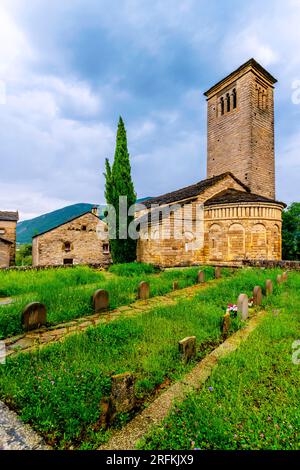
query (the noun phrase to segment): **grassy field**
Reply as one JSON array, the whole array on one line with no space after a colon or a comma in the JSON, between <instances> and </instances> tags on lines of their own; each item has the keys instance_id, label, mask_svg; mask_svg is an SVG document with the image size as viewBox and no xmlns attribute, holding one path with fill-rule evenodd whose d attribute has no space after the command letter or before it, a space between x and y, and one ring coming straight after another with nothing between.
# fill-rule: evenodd
<instances>
[{"instance_id":1,"label":"grassy field","mask_svg":"<svg viewBox=\"0 0 300 470\"><path fill-rule=\"evenodd\" d=\"M237 272L233 278L225 279L200 291L192 298L179 301L175 306L162 307L132 318L124 318L106 325L100 325L79 334L67 337L63 343L55 344L42 348L39 352L22 354L8 359L6 365L0 367L0 398L19 412L23 420L30 423L45 436L48 442L59 448L95 448L109 436L99 425L101 411L100 402L102 398L109 395L111 384L111 375L128 371L133 372L137 378L136 387L136 395L141 399L146 399L164 380L173 381L179 378L191 368L193 364L184 365L180 359L178 351L178 341L186 336L195 335L197 339L197 361L201 358L213 347L221 341L221 320L228 302L234 302L241 291L250 295L254 286L258 284L263 286L267 277L275 279L277 271L245 270ZM272 302L280 298L280 288L276 287ZM240 321L234 321L233 331L241 326ZM120 415L119 423L125 422L127 416ZM271 305L271 299L264 299L265 306Z\"/></svg>"},{"instance_id":2,"label":"grassy field","mask_svg":"<svg viewBox=\"0 0 300 470\"><path fill-rule=\"evenodd\" d=\"M43 271L29 271L25 272L11 271L0 271L0 297L16 296L14 303L0 307L0 339L22 333L21 312L28 303L35 301L43 303L47 306L49 326L69 321L93 313L91 298L96 289L105 289L109 291L111 308L129 304L136 300L138 285L143 280L150 281L150 296L162 295L172 290L173 281L177 280L180 288L186 287L196 283L199 268L176 269L157 273L153 267L145 264L131 263L133 264L112 267L110 273L100 272L87 267L79 267L71 269L55 269ZM214 279L214 268L204 267L206 279ZM229 271L225 269L223 275L229 275Z\"/></svg>"},{"instance_id":3,"label":"grassy field","mask_svg":"<svg viewBox=\"0 0 300 470\"><path fill-rule=\"evenodd\" d=\"M293 342L300 339L300 273L290 273L288 283L268 300L268 314L258 328L238 350L226 358L222 359L209 380L200 393L192 393L183 403L176 405L167 420L138 446L145 449L197 449L224 450L228 449L239 450L280 450L300 450L300 413L299 409L300 395L300 365L292 363ZM296 357L300 357L300 351Z\"/></svg>"}]
</instances>

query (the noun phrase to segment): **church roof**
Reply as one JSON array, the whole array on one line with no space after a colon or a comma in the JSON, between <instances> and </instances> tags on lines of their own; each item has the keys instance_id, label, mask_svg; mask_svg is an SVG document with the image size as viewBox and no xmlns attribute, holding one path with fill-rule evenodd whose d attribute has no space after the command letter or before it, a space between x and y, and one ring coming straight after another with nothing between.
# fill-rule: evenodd
<instances>
[{"instance_id":1,"label":"church roof","mask_svg":"<svg viewBox=\"0 0 300 470\"><path fill-rule=\"evenodd\" d=\"M13 221L17 222L19 218L19 216L18 212L14 212L0 211L0 221Z\"/></svg>"},{"instance_id":2,"label":"church roof","mask_svg":"<svg viewBox=\"0 0 300 470\"><path fill-rule=\"evenodd\" d=\"M268 203L279 204L286 208L285 203L270 199L263 196L247 192L240 191L233 189L227 189L207 200L204 204L206 206L235 203Z\"/></svg>"},{"instance_id":3,"label":"church roof","mask_svg":"<svg viewBox=\"0 0 300 470\"><path fill-rule=\"evenodd\" d=\"M228 176L230 176L248 192L251 190L243 183L239 180L230 172L226 172L217 176L203 180L197 183L166 194L156 197L150 199L143 202L143 205L150 209L151 205L157 204L161 205L170 204L192 198L197 196L204 192L205 190L214 185Z\"/></svg>"}]
</instances>

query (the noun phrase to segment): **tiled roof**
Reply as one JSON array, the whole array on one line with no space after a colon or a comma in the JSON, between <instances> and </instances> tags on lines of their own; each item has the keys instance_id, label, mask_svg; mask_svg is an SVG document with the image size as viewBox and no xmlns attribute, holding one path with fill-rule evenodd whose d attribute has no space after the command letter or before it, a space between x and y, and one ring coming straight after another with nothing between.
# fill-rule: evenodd
<instances>
[{"instance_id":1,"label":"tiled roof","mask_svg":"<svg viewBox=\"0 0 300 470\"><path fill-rule=\"evenodd\" d=\"M237 203L260 203L258 202L267 203L279 204L286 208L285 203L270 199L263 196L251 193L240 191L233 189L227 189L208 200L203 204L206 206L216 205L220 204Z\"/></svg>"},{"instance_id":2,"label":"tiled roof","mask_svg":"<svg viewBox=\"0 0 300 470\"><path fill-rule=\"evenodd\" d=\"M12 212L0 211L0 221L13 221L17 222L19 220L19 216L18 212Z\"/></svg>"},{"instance_id":3,"label":"tiled roof","mask_svg":"<svg viewBox=\"0 0 300 470\"><path fill-rule=\"evenodd\" d=\"M152 204L159 204L161 205L166 204L170 204L179 201L183 201L192 197L200 195L202 193L208 188L212 186L226 177L230 176L243 187L244 187L246 191L250 192L250 189L239 180L230 172L227 172L220 175L209 178L192 185L169 193L156 197L150 199L143 202L142 204L148 208L150 208Z\"/></svg>"}]
</instances>

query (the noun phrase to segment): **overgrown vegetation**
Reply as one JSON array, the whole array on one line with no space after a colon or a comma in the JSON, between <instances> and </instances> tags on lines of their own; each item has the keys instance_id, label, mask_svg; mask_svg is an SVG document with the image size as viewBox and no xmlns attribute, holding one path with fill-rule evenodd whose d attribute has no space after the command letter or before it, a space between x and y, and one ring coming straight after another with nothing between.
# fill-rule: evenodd
<instances>
[{"instance_id":1,"label":"overgrown vegetation","mask_svg":"<svg viewBox=\"0 0 300 470\"><path fill-rule=\"evenodd\" d=\"M221 320L228 302L235 301L241 290L249 295L256 284L263 286L267 277L276 278L276 271L244 270L239 272L232 278L228 278L197 292L194 297L181 300L175 306L153 308L151 312L130 318L124 318L106 325L100 325L79 334L67 337L63 343L55 344L42 348L39 352L22 354L8 359L6 365L0 367L0 397L18 411L23 419L45 435L48 441L58 448L95 448L108 437L107 433L99 426L101 411L100 402L102 398L110 393L111 375L128 371L133 372L137 376L136 391L138 397L144 398L165 380L176 380L191 368L193 364L185 365L181 362L178 351L178 341L186 336L197 335L197 357L198 361L214 345L220 341L221 333ZM172 270L157 276L158 284L156 288L164 288L162 280L164 275L168 276L169 280L178 279L179 272ZM271 307L271 299L263 299L267 306ZM237 320L233 325L233 330L241 326ZM192 276L193 270L179 270L185 272ZM276 293L281 291L276 287L273 299L277 299Z\"/></svg>"},{"instance_id":2,"label":"overgrown vegetation","mask_svg":"<svg viewBox=\"0 0 300 470\"><path fill-rule=\"evenodd\" d=\"M28 266L32 265L32 245L30 244L24 244L20 246L19 246L16 251L16 266Z\"/></svg>"},{"instance_id":3,"label":"overgrown vegetation","mask_svg":"<svg viewBox=\"0 0 300 470\"><path fill-rule=\"evenodd\" d=\"M287 284L276 295L269 298L267 303L268 315L257 329L239 349L221 361L200 393L193 393L181 404L177 404L165 422L140 443L140 447L146 449L175 449L244 450L299 450L300 414L299 410L300 390L299 365L292 363L292 345L295 340L299 340L300 300L300 273L291 273Z\"/></svg>"},{"instance_id":4,"label":"overgrown vegetation","mask_svg":"<svg viewBox=\"0 0 300 470\"><path fill-rule=\"evenodd\" d=\"M300 260L300 203L293 202L287 209L283 211L283 218L282 237L283 247L282 245L283 253L283 260Z\"/></svg>"},{"instance_id":5,"label":"overgrown vegetation","mask_svg":"<svg viewBox=\"0 0 300 470\"><path fill-rule=\"evenodd\" d=\"M143 279L150 282L150 296L162 295L172 290L173 281L177 279L180 288L186 287L195 284L199 268L189 268L166 271L158 274L150 274L155 269L151 266L134 264L130 265L116 266L114 275L107 276L105 272L99 272L87 267L78 267L70 269L54 269L42 271L29 271L25 272L9 271L0 271L0 296L16 296L14 303L0 307L0 339L22 332L21 319L21 313L24 307L30 302L37 301L45 304L48 312L48 322L52 325L69 321L93 313L91 298L96 289L104 289L109 291L111 308L129 304L136 300L138 285ZM212 279L214 274L213 267L205 269L207 279ZM224 269L224 275L229 272Z\"/></svg>"}]
</instances>

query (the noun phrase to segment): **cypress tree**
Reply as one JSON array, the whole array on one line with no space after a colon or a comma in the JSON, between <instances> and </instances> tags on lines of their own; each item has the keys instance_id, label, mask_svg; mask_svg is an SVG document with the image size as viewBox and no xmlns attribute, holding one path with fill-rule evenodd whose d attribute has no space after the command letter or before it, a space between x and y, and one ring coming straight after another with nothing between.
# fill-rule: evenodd
<instances>
[{"instance_id":1,"label":"cypress tree","mask_svg":"<svg viewBox=\"0 0 300 470\"><path fill-rule=\"evenodd\" d=\"M124 123L120 116L118 127L114 160L112 168L107 158L105 163L106 169L104 176L106 180L105 191L106 202L114 207L116 212L116 239L111 239L110 242L112 259L114 263L120 263L131 262L136 259L136 241L128 237L128 227L134 217L128 215L120 225L119 218L120 211L119 204L119 196L127 196L127 208L136 203L136 195L133 184L131 174L130 157L128 152L126 131ZM122 240L122 234L127 234L127 238Z\"/></svg>"}]
</instances>

